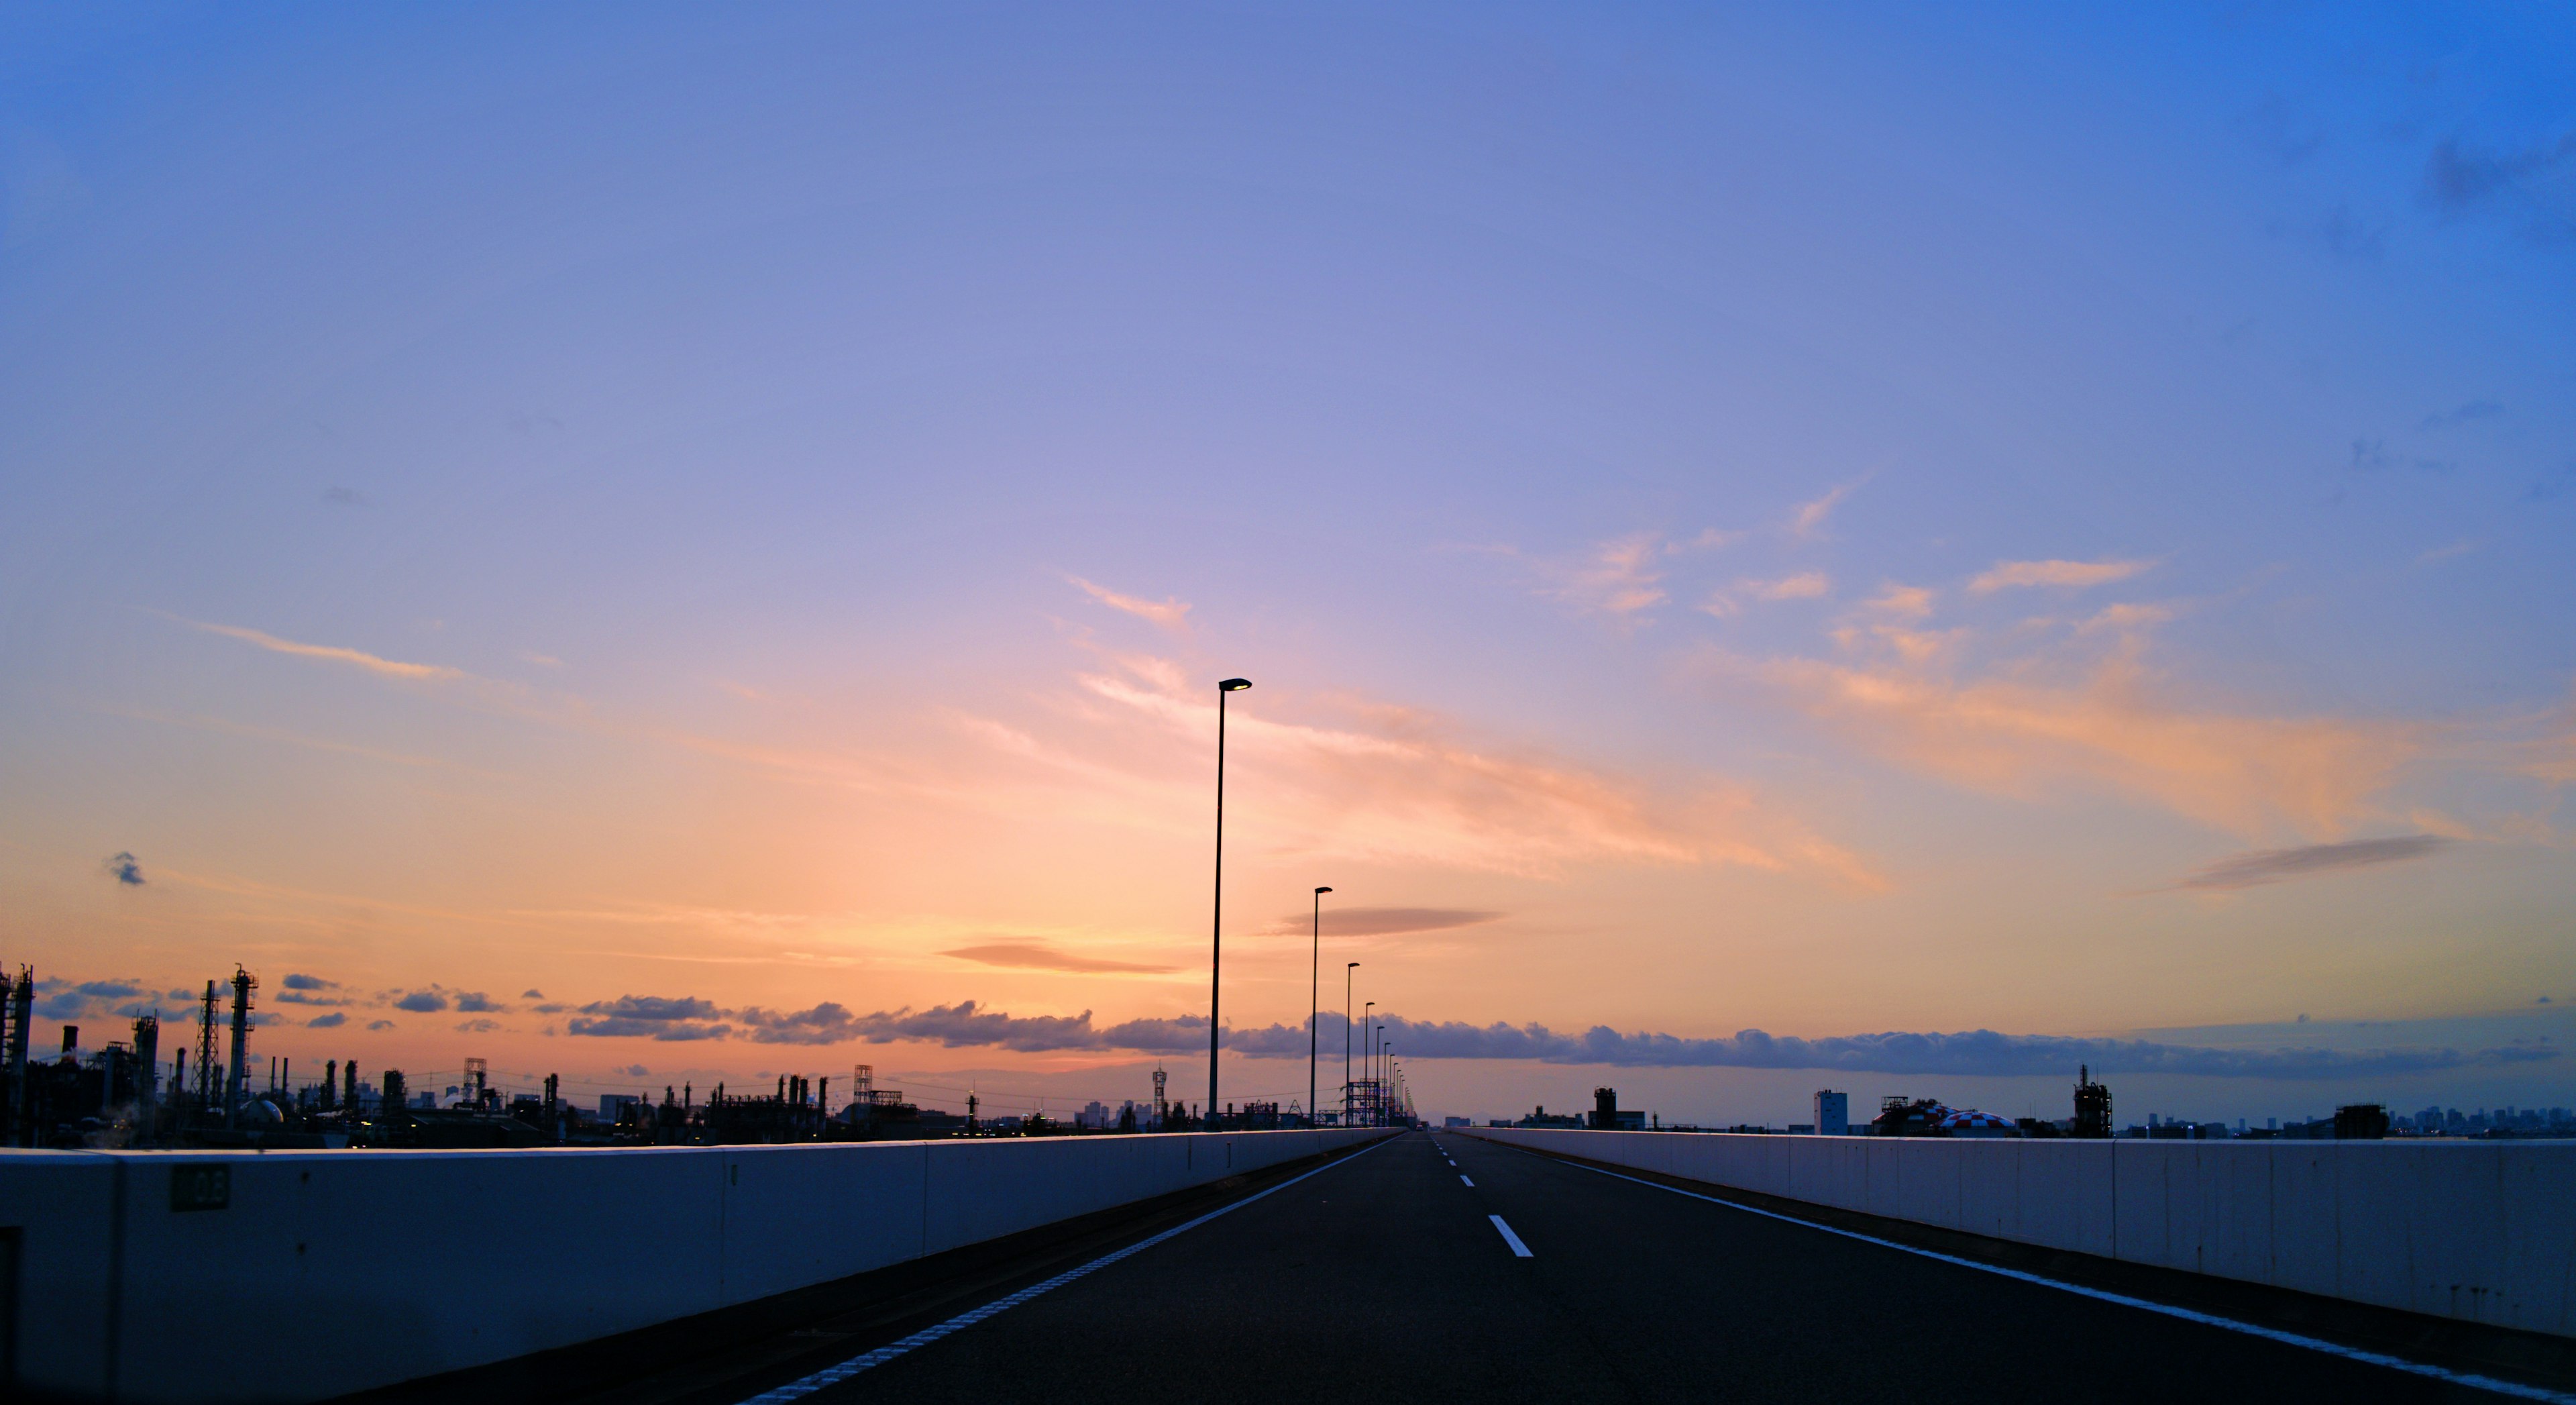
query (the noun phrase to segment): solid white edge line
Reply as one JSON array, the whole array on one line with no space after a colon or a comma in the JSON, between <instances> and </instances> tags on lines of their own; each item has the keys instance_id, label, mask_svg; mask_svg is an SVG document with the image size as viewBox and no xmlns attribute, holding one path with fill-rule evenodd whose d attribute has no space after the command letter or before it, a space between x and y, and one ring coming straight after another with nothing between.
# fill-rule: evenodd
<instances>
[{"instance_id":1,"label":"solid white edge line","mask_svg":"<svg viewBox=\"0 0 2576 1405\"><path fill-rule=\"evenodd\" d=\"M1488 1218L1497 1229L1516 1257L1528 1258L1535 1257L1525 1244L1499 1214L1491 1214Z\"/></svg>"},{"instance_id":2,"label":"solid white edge line","mask_svg":"<svg viewBox=\"0 0 2576 1405\"><path fill-rule=\"evenodd\" d=\"M1460 1176L1461 1182L1472 1189L1474 1183L1471 1179L1462 1173Z\"/></svg>"},{"instance_id":3,"label":"solid white edge line","mask_svg":"<svg viewBox=\"0 0 2576 1405\"><path fill-rule=\"evenodd\" d=\"M1007 1296L968 1311L891 1344L856 1356L745 1400L741 1405L775 1405L807 1396L993 1316L1323 1172L1345 1164L1399 1138L1388 1137L1332 1161Z\"/></svg>"},{"instance_id":4,"label":"solid white edge line","mask_svg":"<svg viewBox=\"0 0 2576 1405\"><path fill-rule=\"evenodd\" d=\"M1908 1245L1734 1202L1590 1165L1567 1163L1608 1176L1743 1212L1939 1261L2112 1303L2453 1384L2520 1398L2576 1405L2574 1395L2422 1363L2183 1308L2057 1280ZM1501 1143L1529 1153L1532 1149Z\"/></svg>"}]
</instances>

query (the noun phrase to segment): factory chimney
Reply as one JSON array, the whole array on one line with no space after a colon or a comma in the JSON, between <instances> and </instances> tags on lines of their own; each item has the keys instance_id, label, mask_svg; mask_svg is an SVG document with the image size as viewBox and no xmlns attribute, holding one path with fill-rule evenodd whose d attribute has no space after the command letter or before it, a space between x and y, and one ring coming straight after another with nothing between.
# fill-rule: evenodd
<instances>
[{"instance_id":1,"label":"factory chimney","mask_svg":"<svg viewBox=\"0 0 2576 1405\"><path fill-rule=\"evenodd\" d=\"M334 1059L326 1061L326 1076L322 1083L318 1105L320 1110L327 1111L333 1110L337 1104L338 1061Z\"/></svg>"},{"instance_id":2,"label":"factory chimney","mask_svg":"<svg viewBox=\"0 0 2576 1405\"><path fill-rule=\"evenodd\" d=\"M28 1115L27 1061L34 983L31 969L22 965L18 978L8 993L9 1016L6 1061L8 1105L8 1125L20 1146L33 1146L33 1137ZM5 977L0 977L0 984L6 984Z\"/></svg>"},{"instance_id":3,"label":"factory chimney","mask_svg":"<svg viewBox=\"0 0 2576 1405\"><path fill-rule=\"evenodd\" d=\"M362 1112L358 1095L358 1067L352 1059L343 1068L344 1089L343 1106L347 1113L353 1117Z\"/></svg>"},{"instance_id":4,"label":"factory chimney","mask_svg":"<svg viewBox=\"0 0 2576 1405\"><path fill-rule=\"evenodd\" d=\"M158 1050L158 1014L148 1014L136 1018L133 1025L133 1048L138 1065L136 1129L140 1139L149 1142L156 1132L158 1092L157 1054Z\"/></svg>"},{"instance_id":5,"label":"factory chimney","mask_svg":"<svg viewBox=\"0 0 2576 1405\"><path fill-rule=\"evenodd\" d=\"M236 974L231 983L233 994L231 1017L229 1058L225 1090L225 1123L228 1128L234 1125L246 1093L248 1042L252 1004L251 993L258 985L257 979L237 965Z\"/></svg>"}]
</instances>

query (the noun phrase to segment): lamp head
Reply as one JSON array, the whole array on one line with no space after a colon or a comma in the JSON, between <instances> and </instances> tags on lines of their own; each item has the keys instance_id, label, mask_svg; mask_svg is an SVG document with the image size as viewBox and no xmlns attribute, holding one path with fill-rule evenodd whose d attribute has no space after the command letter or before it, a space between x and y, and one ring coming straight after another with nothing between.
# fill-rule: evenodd
<instances>
[{"instance_id":1,"label":"lamp head","mask_svg":"<svg viewBox=\"0 0 2576 1405\"><path fill-rule=\"evenodd\" d=\"M1221 692L1230 692L1248 690L1252 685L1248 679L1233 678L1220 681L1217 685Z\"/></svg>"},{"instance_id":2,"label":"lamp head","mask_svg":"<svg viewBox=\"0 0 2576 1405\"><path fill-rule=\"evenodd\" d=\"M1314 892L1318 895L1329 893L1335 890L1328 886L1321 886L1314 889Z\"/></svg>"}]
</instances>

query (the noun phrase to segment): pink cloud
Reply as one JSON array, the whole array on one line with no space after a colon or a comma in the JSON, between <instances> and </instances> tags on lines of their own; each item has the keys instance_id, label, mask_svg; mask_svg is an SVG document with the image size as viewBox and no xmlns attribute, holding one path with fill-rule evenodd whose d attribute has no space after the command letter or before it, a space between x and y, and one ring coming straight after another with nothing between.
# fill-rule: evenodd
<instances>
[{"instance_id":1,"label":"pink cloud","mask_svg":"<svg viewBox=\"0 0 2576 1405\"><path fill-rule=\"evenodd\" d=\"M1787 528L1789 535L1802 540L1813 536L1842 501L1855 491L1857 483L1838 486L1816 499L1801 505L1793 514Z\"/></svg>"},{"instance_id":2,"label":"pink cloud","mask_svg":"<svg viewBox=\"0 0 2576 1405\"><path fill-rule=\"evenodd\" d=\"M1257 692L1229 708L1229 785L1264 797L1238 821L1245 841L1275 853L1430 863L1459 869L1547 876L1590 865L1737 865L1775 872L1816 874L1863 889L1883 886L1867 865L1745 785L1714 776L1634 778L1539 751L1470 740L1443 719L1406 708L1349 706L1342 726L1293 719L1300 702L1283 697L1265 705ZM1207 740L1214 733L1214 700L1197 687L1175 687L1161 660L1120 660L1118 669L1079 676L1083 695L1111 707L1078 713L1095 728L1079 748L1041 746L1040 755L1060 777L1070 802L1134 825L1167 811L1174 829L1203 824L1204 776L1162 773L1172 733Z\"/></svg>"},{"instance_id":3,"label":"pink cloud","mask_svg":"<svg viewBox=\"0 0 2576 1405\"><path fill-rule=\"evenodd\" d=\"M2124 580L2151 568L2156 563L2141 560L2088 562L2062 560L2000 561L1970 582L1968 589L1979 595L2006 588L2040 586L2083 588Z\"/></svg>"},{"instance_id":4,"label":"pink cloud","mask_svg":"<svg viewBox=\"0 0 2576 1405\"><path fill-rule=\"evenodd\" d=\"M1185 632L1190 604L1173 597L1157 602L1123 594L1078 577L1067 576L1067 580L1076 585L1102 604L1176 632Z\"/></svg>"},{"instance_id":5,"label":"pink cloud","mask_svg":"<svg viewBox=\"0 0 2576 1405\"><path fill-rule=\"evenodd\" d=\"M2253 835L2286 828L2304 835L2331 837L2368 812L2368 802L2420 748L2418 727L2314 716L2269 717L2191 708L2163 697L2128 646L2075 683L2054 687L2015 676L1960 683L1903 663L1845 666L1817 660L1720 661L1731 672L1747 672L1774 687L1799 710L1892 760L1976 790L2031 798L2070 782L2136 796L2221 829Z\"/></svg>"}]
</instances>

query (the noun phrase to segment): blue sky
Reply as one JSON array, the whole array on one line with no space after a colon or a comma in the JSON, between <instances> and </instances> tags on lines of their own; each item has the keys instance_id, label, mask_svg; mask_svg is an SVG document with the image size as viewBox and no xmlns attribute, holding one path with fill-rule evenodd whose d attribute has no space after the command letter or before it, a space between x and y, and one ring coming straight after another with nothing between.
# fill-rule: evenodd
<instances>
[{"instance_id":1,"label":"blue sky","mask_svg":"<svg viewBox=\"0 0 2576 1405\"><path fill-rule=\"evenodd\" d=\"M0 948L68 981L176 988L230 968L319 972L389 1019L364 1057L627 1066L636 1051L568 1032L580 1005L700 997L726 1010L985 1008L1110 1022L1203 1014L1207 680L1242 673L1230 1020L1295 1024L1303 953L1271 929L1321 882L1362 912L1450 913L1445 925L1347 934L1386 1002L1417 1021L1824 1038L1897 1030L2095 1037L2324 1019L2356 1041L2475 1050L2574 998L2563 791L2576 774L2569 516L2576 502L2576 44L2556 8L1591 12L1483 7L1278 9L355 12L217 7L17 12L0 30L0 760ZM2547 1059L2437 1069L2336 1095L2566 1102L2567 1073ZM1465 1057L1433 1064L1459 1093L1510 1105L1540 1069ZM394 1003L429 988L557 993L440 1024ZM1678 1114L1763 1116L1786 1092L1676 1083ZM2174 1085L2212 1113L2291 1094L2244 1078ZM1097 1051L1024 1054L1030 1077L1105 1078ZM934 1072L993 1049L910 1041L885 1054Z\"/></svg>"}]
</instances>

